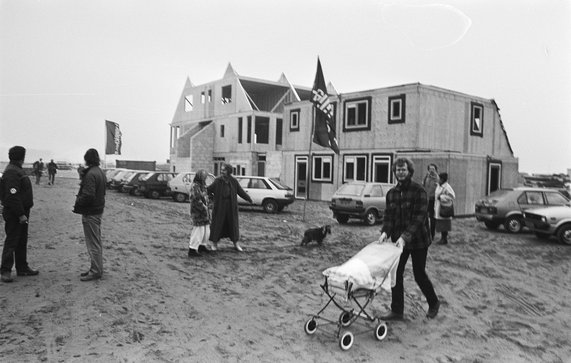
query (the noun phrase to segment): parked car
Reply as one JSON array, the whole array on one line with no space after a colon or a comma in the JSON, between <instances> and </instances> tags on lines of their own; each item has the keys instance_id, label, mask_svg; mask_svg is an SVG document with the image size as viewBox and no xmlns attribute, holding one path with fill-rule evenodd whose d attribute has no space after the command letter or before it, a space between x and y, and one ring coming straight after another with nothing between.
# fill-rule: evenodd
<instances>
[{"instance_id":1,"label":"parked car","mask_svg":"<svg viewBox=\"0 0 571 363\"><path fill-rule=\"evenodd\" d=\"M151 172L139 179L138 189L138 193L145 196L146 198L150 198L157 199L163 196L170 196L171 192L168 186L168 182L176 177L177 173L167 172Z\"/></svg>"},{"instance_id":2,"label":"parked car","mask_svg":"<svg viewBox=\"0 0 571 363\"><path fill-rule=\"evenodd\" d=\"M124 172L127 170L125 169L109 169L105 171L107 181L106 184L107 188L110 188L112 182L114 177L118 175L119 173Z\"/></svg>"},{"instance_id":3,"label":"parked car","mask_svg":"<svg viewBox=\"0 0 571 363\"><path fill-rule=\"evenodd\" d=\"M190 187L195 176L196 172L182 172L173 179L168 182L170 193L173 199L178 202L184 202L188 200L190 192ZM214 175L209 173L206 180L206 186L210 185L214 181L215 177Z\"/></svg>"},{"instance_id":4,"label":"parked car","mask_svg":"<svg viewBox=\"0 0 571 363\"><path fill-rule=\"evenodd\" d=\"M569 206L570 202L565 196L558 191L553 189L526 187L515 187L517 188L504 189L498 190L483 198L476 202L475 207L475 212L477 220L483 222L487 228L492 230L497 229L501 224L510 233L517 233L521 231L524 225L523 218L523 211L531 209L558 206Z\"/></svg>"},{"instance_id":5,"label":"parked car","mask_svg":"<svg viewBox=\"0 0 571 363\"><path fill-rule=\"evenodd\" d=\"M347 223L350 218L356 218L362 220L368 225L372 225L376 224L378 220L382 219L386 206L386 194L395 184L371 182L364 182L356 181L343 184L333 195L329 206L338 222L342 224Z\"/></svg>"},{"instance_id":6,"label":"parked car","mask_svg":"<svg viewBox=\"0 0 571 363\"><path fill-rule=\"evenodd\" d=\"M523 213L524 221L527 227L536 234L537 237L543 239L555 236L562 244L571 245L571 208L562 206L563 207L555 207L535 209L531 211L526 211Z\"/></svg>"},{"instance_id":7,"label":"parked car","mask_svg":"<svg viewBox=\"0 0 571 363\"><path fill-rule=\"evenodd\" d=\"M293 189L284 185L278 180L273 178L257 176L235 176L243 189L251 198L253 202L253 205L260 206L268 213L274 213L278 211L282 211L285 207L293 203L294 199ZM247 205L252 205L239 196L238 197L238 204Z\"/></svg>"},{"instance_id":8,"label":"parked car","mask_svg":"<svg viewBox=\"0 0 571 363\"><path fill-rule=\"evenodd\" d=\"M132 176L138 171L135 170L126 170L116 174L111 180L110 185L109 183L109 188L113 190L117 190L121 192L122 185L124 182L126 180Z\"/></svg>"},{"instance_id":9,"label":"parked car","mask_svg":"<svg viewBox=\"0 0 571 363\"><path fill-rule=\"evenodd\" d=\"M137 195L140 193L138 188L140 179L150 173L150 171L138 171L123 179L120 186L119 191L128 193L131 195Z\"/></svg>"}]
</instances>

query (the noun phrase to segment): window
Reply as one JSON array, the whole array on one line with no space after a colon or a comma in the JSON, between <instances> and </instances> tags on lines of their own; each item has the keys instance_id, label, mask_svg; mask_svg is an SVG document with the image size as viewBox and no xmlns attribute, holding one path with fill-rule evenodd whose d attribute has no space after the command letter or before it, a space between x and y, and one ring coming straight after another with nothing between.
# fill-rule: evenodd
<instances>
[{"instance_id":1,"label":"window","mask_svg":"<svg viewBox=\"0 0 571 363\"><path fill-rule=\"evenodd\" d=\"M225 128L225 126L224 125L220 125L220 137L223 138L224 138Z\"/></svg>"},{"instance_id":2,"label":"window","mask_svg":"<svg viewBox=\"0 0 571 363\"><path fill-rule=\"evenodd\" d=\"M367 156L345 156L344 165L344 182L349 181L366 181L366 176Z\"/></svg>"},{"instance_id":3,"label":"window","mask_svg":"<svg viewBox=\"0 0 571 363\"><path fill-rule=\"evenodd\" d=\"M242 117L239 117L238 120L238 143L241 144L242 142L242 135L243 121Z\"/></svg>"},{"instance_id":4,"label":"window","mask_svg":"<svg viewBox=\"0 0 571 363\"><path fill-rule=\"evenodd\" d=\"M222 96L221 100L222 104L227 104L232 102L232 85L222 86Z\"/></svg>"},{"instance_id":5,"label":"window","mask_svg":"<svg viewBox=\"0 0 571 363\"><path fill-rule=\"evenodd\" d=\"M299 123L300 113L300 109L290 110L290 131L299 131Z\"/></svg>"},{"instance_id":6,"label":"window","mask_svg":"<svg viewBox=\"0 0 571 363\"><path fill-rule=\"evenodd\" d=\"M391 156L387 155L373 155L372 182L390 183L391 173Z\"/></svg>"},{"instance_id":7,"label":"window","mask_svg":"<svg viewBox=\"0 0 571 363\"><path fill-rule=\"evenodd\" d=\"M207 101L210 103L212 99L212 91L210 90L208 90L208 96Z\"/></svg>"},{"instance_id":8,"label":"window","mask_svg":"<svg viewBox=\"0 0 571 363\"><path fill-rule=\"evenodd\" d=\"M251 116L248 116L247 119L247 143L251 143L252 125L252 121Z\"/></svg>"},{"instance_id":9,"label":"window","mask_svg":"<svg viewBox=\"0 0 571 363\"><path fill-rule=\"evenodd\" d=\"M283 125L283 121L281 118L277 118L276 121L276 131L275 140L276 145L282 145Z\"/></svg>"},{"instance_id":10,"label":"window","mask_svg":"<svg viewBox=\"0 0 571 363\"><path fill-rule=\"evenodd\" d=\"M255 118L255 133L256 137L255 142L259 144L268 144L269 142L269 121L270 121L269 117L265 117L257 116Z\"/></svg>"},{"instance_id":11,"label":"window","mask_svg":"<svg viewBox=\"0 0 571 363\"><path fill-rule=\"evenodd\" d=\"M332 156L329 155L325 156L313 156L313 181L330 182L332 181Z\"/></svg>"},{"instance_id":12,"label":"window","mask_svg":"<svg viewBox=\"0 0 571 363\"><path fill-rule=\"evenodd\" d=\"M344 131L370 130L371 126L370 122L371 108L371 97L367 97L365 98L349 100L344 102Z\"/></svg>"},{"instance_id":13,"label":"window","mask_svg":"<svg viewBox=\"0 0 571 363\"><path fill-rule=\"evenodd\" d=\"M204 104L205 102L205 98L206 100L205 96L205 92L203 92L205 91L201 92L201 104Z\"/></svg>"},{"instance_id":14,"label":"window","mask_svg":"<svg viewBox=\"0 0 571 363\"><path fill-rule=\"evenodd\" d=\"M538 205L542 205L544 204L542 192L526 192L526 199L527 199L525 204Z\"/></svg>"},{"instance_id":15,"label":"window","mask_svg":"<svg viewBox=\"0 0 571 363\"><path fill-rule=\"evenodd\" d=\"M567 205L568 202L560 193L556 192L545 192L545 196L547 200L547 204L550 205Z\"/></svg>"},{"instance_id":16,"label":"window","mask_svg":"<svg viewBox=\"0 0 571 363\"><path fill-rule=\"evenodd\" d=\"M189 112L193 110L193 95L188 95L186 96L185 97L185 103L184 101L185 108L185 112Z\"/></svg>"},{"instance_id":17,"label":"window","mask_svg":"<svg viewBox=\"0 0 571 363\"><path fill-rule=\"evenodd\" d=\"M471 105L471 118L470 135L483 137L483 128L484 124L483 113L483 105L478 103L472 102Z\"/></svg>"},{"instance_id":18,"label":"window","mask_svg":"<svg viewBox=\"0 0 571 363\"><path fill-rule=\"evenodd\" d=\"M398 95L400 96L389 97L388 102L388 124L401 123L405 123L405 101L406 97L404 94Z\"/></svg>"}]
</instances>

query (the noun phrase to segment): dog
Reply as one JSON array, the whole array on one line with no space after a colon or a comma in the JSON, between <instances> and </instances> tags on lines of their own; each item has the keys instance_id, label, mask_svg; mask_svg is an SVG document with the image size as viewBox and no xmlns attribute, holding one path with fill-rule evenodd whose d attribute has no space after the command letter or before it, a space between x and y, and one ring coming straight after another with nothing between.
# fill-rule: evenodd
<instances>
[{"instance_id":1,"label":"dog","mask_svg":"<svg viewBox=\"0 0 571 363\"><path fill-rule=\"evenodd\" d=\"M304 232L304 236L301 243L301 246L305 246L312 241L316 241L320 246L327 234L331 234L331 225L324 225L321 227L308 229Z\"/></svg>"}]
</instances>

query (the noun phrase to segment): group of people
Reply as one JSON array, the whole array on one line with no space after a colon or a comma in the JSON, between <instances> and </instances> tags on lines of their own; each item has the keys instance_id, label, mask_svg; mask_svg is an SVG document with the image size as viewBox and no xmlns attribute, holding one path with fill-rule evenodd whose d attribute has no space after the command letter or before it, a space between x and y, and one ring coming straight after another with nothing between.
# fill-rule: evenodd
<instances>
[{"instance_id":1,"label":"group of people","mask_svg":"<svg viewBox=\"0 0 571 363\"><path fill-rule=\"evenodd\" d=\"M437 165L430 164L422 185L412 180L415 171L413 162L407 158L397 158L391 168L398 183L386 194L386 207L379 242L389 241L404 246L396 271L396 283L392 289L391 310L381 319L386 320L402 320L404 311L404 294L403 277L407 260L411 257L414 278L428 302L427 318L436 318L440 307L440 301L426 272L426 263L428 251L436 232L443 234L439 243L448 244L448 233L451 229L451 218L443 218L439 212L441 203L445 198L454 199L456 194L448 183L448 175L444 173L437 174ZM207 172L203 169L196 172L190 191L190 214L193 226L190 236L188 252L188 257L197 257L217 250L220 239L229 238L236 250L241 252L239 228L237 195L251 203L251 199L232 175L232 165L222 164L219 175L210 186L206 185ZM28 222L33 202L32 184L22 168L26 150L20 146L14 146L9 151L10 164L5 168L0 187L0 199L2 203L6 234L0 269L2 282L12 282L11 271L15 263L17 276L34 276L40 272L29 267L27 259ZM103 273L101 227L102 215L105 207L106 177L100 166L100 158L96 149L88 149L84 156L86 166L80 172L80 186L73 211L81 215L86 244L91 264L89 270L80 274L80 281L101 280ZM211 214L210 201L213 200Z\"/></svg>"},{"instance_id":2,"label":"group of people","mask_svg":"<svg viewBox=\"0 0 571 363\"><path fill-rule=\"evenodd\" d=\"M221 175L215 179L211 185L206 186L207 171L203 170L197 171L190 189L190 213L193 226L190 237L188 253L188 257L199 257L203 253L209 253L217 250L219 239L226 238L231 240L236 250L242 253L243 249L239 243L239 224L237 195L252 204L250 196L245 192L238 182L232 175L232 166L226 163L221 165L220 171ZM210 210L210 200L212 200L212 214Z\"/></svg>"},{"instance_id":3,"label":"group of people","mask_svg":"<svg viewBox=\"0 0 571 363\"><path fill-rule=\"evenodd\" d=\"M36 183L38 186L43 175L44 166L43 159L41 158L33 163L33 173L36 179ZM50 162L47 166L48 174L48 185L54 185L55 181L55 176L59 167L57 165L52 158Z\"/></svg>"},{"instance_id":4,"label":"group of people","mask_svg":"<svg viewBox=\"0 0 571 363\"><path fill-rule=\"evenodd\" d=\"M10 148L8 154L10 162L5 169L0 182L0 201L2 205L2 215L5 222L6 237L4 243L0 268L0 281L7 283L13 282L12 269L15 266L17 276L36 276L40 272L31 268L28 264L27 252L30 211L34 204L32 183L23 168L26 153L26 149L20 145ZM100 279L103 274L103 265L101 235L101 221L105 203L106 176L99 167L100 159L96 149L88 149L84 156L86 166L80 176L81 181L73 212L81 214L87 249L91 263L89 271L80 274L80 281L90 281ZM41 159L34 163L34 172L37 185L43 169L43 163ZM50 185L54 182L53 176L58 167L51 161L56 166L52 175L50 171Z\"/></svg>"},{"instance_id":5,"label":"group of people","mask_svg":"<svg viewBox=\"0 0 571 363\"><path fill-rule=\"evenodd\" d=\"M380 318L387 321L404 319L404 290L403 281L404 271L407 261L411 257L414 278L426 299L429 306L426 316L430 319L437 317L441 304L435 292L433 285L426 272L426 264L428 251L436 232L441 232L442 237L439 243L444 244L448 243L448 233L451 229L451 218L441 216L440 211L441 205L445 200L449 201L455 199L454 191L448 183L448 173L438 173L437 165L433 164L428 165L428 173L423 181L423 185L412 180L415 171L413 162L407 158L396 158L392 169L398 184L386 194L386 207L379 242L391 241L404 247L396 269L396 282L391 292L391 302L390 311Z\"/></svg>"}]
</instances>

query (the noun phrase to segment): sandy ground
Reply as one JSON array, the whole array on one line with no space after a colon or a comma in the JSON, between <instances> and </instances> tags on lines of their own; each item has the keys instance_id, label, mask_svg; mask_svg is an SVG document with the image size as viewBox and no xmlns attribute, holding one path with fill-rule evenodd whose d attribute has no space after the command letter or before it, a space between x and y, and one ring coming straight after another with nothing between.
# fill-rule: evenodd
<instances>
[{"instance_id":1,"label":"sandy ground","mask_svg":"<svg viewBox=\"0 0 571 363\"><path fill-rule=\"evenodd\" d=\"M109 191L103 225L104 254L106 274L100 282L79 282L79 273L89 268L79 215L70 213L79 182L74 178L62 178L60 174L55 186L41 185L35 188L35 206L32 210L29 243L29 263L41 271L37 277L17 277L13 284L0 283L0 362L322 362L345 361L372 362L571 362L571 248L552 241L540 241L531 234L509 235L502 230L491 232L471 218L454 221L449 246L434 245L429 249L428 272L442 301L441 313L433 321L425 318L427 304L413 279L410 261L405 274L405 322L389 323L388 337L382 341L374 340L374 323L348 327L356 334L354 346L347 353L339 349L334 326L320 326L313 336L304 334L304 322L321 309L326 300L321 288L323 269L343 263L377 237L380 226L369 227L357 222L342 226L332 219L326 202L307 202L305 222L302 218L304 203L298 200L281 214L268 215L259 210L244 210L240 212L243 253L236 252L228 241L221 241L221 250L214 255L197 259L187 258L187 241L190 233L188 203L178 204L169 199L151 200ZM302 233L306 228L331 223L333 231L322 246L299 247ZM391 296L383 292L373 300L371 311L384 314ZM341 310L328 307L324 315L336 320ZM5 237L2 227L0 244Z\"/></svg>"}]
</instances>

